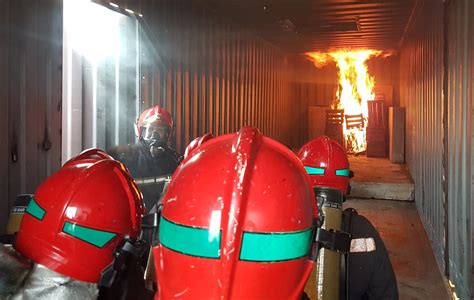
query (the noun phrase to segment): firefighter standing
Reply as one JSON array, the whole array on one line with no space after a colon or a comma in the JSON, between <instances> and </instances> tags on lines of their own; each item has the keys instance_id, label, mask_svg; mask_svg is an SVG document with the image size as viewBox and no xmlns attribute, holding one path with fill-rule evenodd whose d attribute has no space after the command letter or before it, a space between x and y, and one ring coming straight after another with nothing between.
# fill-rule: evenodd
<instances>
[{"instance_id":1,"label":"firefighter standing","mask_svg":"<svg viewBox=\"0 0 474 300\"><path fill-rule=\"evenodd\" d=\"M112 156L125 164L134 178L143 194L146 209L149 211L158 201L163 190L165 184L180 162L180 157L175 150L171 148L171 140L174 123L172 118L168 111L157 105L145 110L140 116L135 124L135 133L138 139L138 143L134 145L119 146L109 151Z\"/></svg>"},{"instance_id":2,"label":"firefighter standing","mask_svg":"<svg viewBox=\"0 0 474 300\"><path fill-rule=\"evenodd\" d=\"M342 218L342 231L349 232L352 236L350 253L346 254L341 266L343 275L340 282L340 299L398 299L397 283L387 251L383 242L374 226L364 217L360 215L353 209L348 208L344 212ZM346 153L343 147L335 141L325 136L311 140L301 148L298 155L306 170L314 187L319 186L339 189L345 197L350 191L350 181L351 173Z\"/></svg>"}]
</instances>

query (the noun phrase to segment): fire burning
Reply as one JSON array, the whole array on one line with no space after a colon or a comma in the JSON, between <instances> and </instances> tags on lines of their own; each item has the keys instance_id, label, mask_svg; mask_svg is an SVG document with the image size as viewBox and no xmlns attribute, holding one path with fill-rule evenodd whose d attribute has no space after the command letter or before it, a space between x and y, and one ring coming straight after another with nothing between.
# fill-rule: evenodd
<instances>
[{"instance_id":1,"label":"fire burning","mask_svg":"<svg viewBox=\"0 0 474 300\"><path fill-rule=\"evenodd\" d=\"M310 57L316 67L321 67L332 61L336 63L338 69L339 83L336 95L336 100L332 105L332 109L344 109L345 118L343 126L343 130L346 143L346 148L348 153L359 153L366 150L366 130L368 114L368 108L367 101L376 98L373 90L375 83L374 78L369 75L366 63L369 58L380 55L382 51L364 49L360 50L354 50L338 50L326 53L318 52L309 52L305 54Z\"/></svg>"}]
</instances>

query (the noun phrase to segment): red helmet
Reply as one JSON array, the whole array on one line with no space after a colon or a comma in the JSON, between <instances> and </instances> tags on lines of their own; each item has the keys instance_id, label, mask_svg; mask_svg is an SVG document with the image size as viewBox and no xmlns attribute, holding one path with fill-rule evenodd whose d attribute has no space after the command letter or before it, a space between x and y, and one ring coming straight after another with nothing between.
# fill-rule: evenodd
<instances>
[{"instance_id":1,"label":"red helmet","mask_svg":"<svg viewBox=\"0 0 474 300\"><path fill-rule=\"evenodd\" d=\"M135 124L135 133L138 138L143 140L149 143L155 143L163 145L167 145L171 137L171 132L174 124L171 116L169 112L157 105L147 109L141 114L139 118Z\"/></svg>"},{"instance_id":2,"label":"red helmet","mask_svg":"<svg viewBox=\"0 0 474 300\"><path fill-rule=\"evenodd\" d=\"M309 256L314 221L318 215L314 200L314 194L303 167L294 154L284 146L262 135L256 128L244 127L237 133L213 138L194 150L177 169L163 199L163 208L159 230L160 243L154 248L154 256L158 287L155 299L174 299L178 297L189 299L254 299L258 298L279 299L300 299L306 282L314 264Z\"/></svg>"},{"instance_id":3,"label":"red helmet","mask_svg":"<svg viewBox=\"0 0 474 300\"><path fill-rule=\"evenodd\" d=\"M188 157L193 151L199 147L205 142L213 138L213 135L210 133L208 133L200 137L195 138L194 140L190 142L188 146L186 147L184 155L184 159Z\"/></svg>"},{"instance_id":4,"label":"red helmet","mask_svg":"<svg viewBox=\"0 0 474 300\"><path fill-rule=\"evenodd\" d=\"M82 153L77 157L69 161L57 172L48 178L37 190L29 203L18 233L15 245L16 250L26 257L52 270L77 280L98 283L101 271L112 262L114 251L126 236L135 237L139 234L143 209L142 197L136 185L123 165L98 149L91 149Z\"/></svg>"},{"instance_id":5,"label":"red helmet","mask_svg":"<svg viewBox=\"0 0 474 300\"><path fill-rule=\"evenodd\" d=\"M298 155L311 179L313 186L320 186L336 188L340 190L345 195L348 193L350 176L349 163L345 150L340 144L326 136L321 136L310 141L301 148Z\"/></svg>"}]
</instances>

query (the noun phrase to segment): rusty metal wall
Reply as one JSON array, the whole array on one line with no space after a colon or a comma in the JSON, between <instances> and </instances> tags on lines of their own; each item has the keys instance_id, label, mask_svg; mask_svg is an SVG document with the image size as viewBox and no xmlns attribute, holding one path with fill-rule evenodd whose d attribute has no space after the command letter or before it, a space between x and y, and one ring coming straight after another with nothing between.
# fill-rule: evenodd
<instances>
[{"instance_id":1,"label":"rusty metal wall","mask_svg":"<svg viewBox=\"0 0 474 300\"><path fill-rule=\"evenodd\" d=\"M458 296L462 299L470 299L473 295L473 227L472 223L473 209L471 198L473 185L472 178L472 133L471 120L473 95L472 89L473 73L472 68L473 48L473 4L471 0L425 1L420 0L407 30L401 52L400 75L401 105L407 108L406 141L407 162L415 183L416 192L415 196L418 209L431 242L439 266L453 283Z\"/></svg>"},{"instance_id":2,"label":"rusty metal wall","mask_svg":"<svg viewBox=\"0 0 474 300\"><path fill-rule=\"evenodd\" d=\"M0 234L4 230L8 218L9 208L19 193L33 193L38 185L50 174L59 168L61 156L61 75L62 53L62 3L58 1L20 0L22 1L0 1L0 125L2 129L0 136Z\"/></svg>"},{"instance_id":3,"label":"rusty metal wall","mask_svg":"<svg viewBox=\"0 0 474 300\"><path fill-rule=\"evenodd\" d=\"M146 1L123 1L118 3L143 14L143 21L149 29L152 41L162 61L156 68L142 69L141 110L155 103L159 104L170 110L175 120L176 128L176 148L180 153L192 139L208 132L218 135L238 131L242 125L255 125L266 135L288 145L291 144L290 112L292 104L289 98L289 84L287 78L285 57L281 51L249 32L241 30L238 25L233 24L198 2L161 0L152 2Z\"/></svg>"}]
</instances>

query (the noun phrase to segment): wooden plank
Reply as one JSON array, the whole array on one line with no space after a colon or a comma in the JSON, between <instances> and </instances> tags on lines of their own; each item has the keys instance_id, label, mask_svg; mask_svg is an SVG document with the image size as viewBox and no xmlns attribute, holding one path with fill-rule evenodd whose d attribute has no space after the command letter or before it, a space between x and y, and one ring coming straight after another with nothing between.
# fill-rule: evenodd
<instances>
[{"instance_id":1,"label":"wooden plank","mask_svg":"<svg viewBox=\"0 0 474 300\"><path fill-rule=\"evenodd\" d=\"M390 107L389 110L389 158L392 163L403 164L405 161L405 155L404 151L405 145L405 108L395 107Z\"/></svg>"},{"instance_id":2,"label":"wooden plank","mask_svg":"<svg viewBox=\"0 0 474 300\"><path fill-rule=\"evenodd\" d=\"M367 127L367 157L387 157L386 150L387 141L386 134L386 127Z\"/></svg>"},{"instance_id":3,"label":"wooden plank","mask_svg":"<svg viewBox=\"0 0 474 300\"><path fill-rule=\"evenodd\" d=\"M377 84L377 82L374 89L374 93L377 95L378 94L383 95L384 102L386 107L390 107L393 106L393 86L391 85Z\"/></svg>"}]
</instances>

